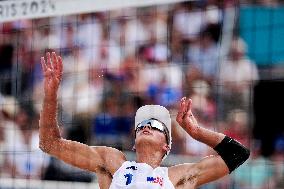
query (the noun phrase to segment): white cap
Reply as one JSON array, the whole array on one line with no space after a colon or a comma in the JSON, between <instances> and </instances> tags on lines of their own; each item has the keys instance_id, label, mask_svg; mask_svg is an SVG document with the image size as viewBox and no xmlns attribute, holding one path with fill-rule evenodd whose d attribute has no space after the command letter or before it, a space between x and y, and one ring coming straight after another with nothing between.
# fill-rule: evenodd
<instances>
[{"instance_id":1,"label":"white cap","mask_svg":"<svg viewBox=\"0 0 284 189\"><path fill-rule=\"evenodd\" d=\"M141 107L136 111L135 120L135 127L140 123L145 120L149 119L154 118L164 123L168 130L169 134L169 148L171 148L172 139L171 134L171 120L169 111L164 107L159 105L146 105Z\"/></svg>"}]
</instances>

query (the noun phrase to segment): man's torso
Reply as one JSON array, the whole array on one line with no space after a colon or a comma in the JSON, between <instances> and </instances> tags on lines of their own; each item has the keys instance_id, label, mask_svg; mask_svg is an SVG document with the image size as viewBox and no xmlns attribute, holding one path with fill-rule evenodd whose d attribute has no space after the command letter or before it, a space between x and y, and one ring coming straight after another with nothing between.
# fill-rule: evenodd
<instances>
[{"instance_id":1,"label":"man's torso","mask_svg":"<svg viewBox=\"0 0 284 189\"><path fill-rule=\"evenodd\" d=\"M149 165L145 163L137 163L133 161L125 161L117 171L113 175L111 181L106 181L105 179L109 180L112 177L104 175L99 176L100 187L108 188L107 186L109 183L109 188L112 189L128 188L131 189L133 188L138 189L174 189L174 187L170 180L168 176L168 168L164 167L158 167L154 169Z\"/></svg>"}]
</instances>

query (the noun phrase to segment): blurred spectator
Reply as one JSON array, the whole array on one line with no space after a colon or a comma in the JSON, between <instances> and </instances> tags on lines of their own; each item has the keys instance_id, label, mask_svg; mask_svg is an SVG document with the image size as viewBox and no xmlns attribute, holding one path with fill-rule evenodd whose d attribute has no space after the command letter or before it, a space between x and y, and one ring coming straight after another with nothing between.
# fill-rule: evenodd
<instances>
[{"instance_id":1,"label":"blurred spectator","mask_svg":"<svg viewBox=\"0 0 284 189\"><path fill-rule=\"evenodd\" d=\"M185 154L195 157L203 157L208 155L214 153L210 148L202 143L199 142L194 140L194 139L187 135L186 137L185 135ZM214 129L211 127L205 127L208 129ZM201 123L200 126L204 127L203 123L202 125ZM201 120L200 118L199 120Z\"/></svg>"},{"instance_id":2,"label":"blurred spectator","mask_svg":"<svg viewBox=\"0 0 284 189\"><path fill-rule=\"evenodd\" d=\"M279 156L283 158L278 160L284 160L284 133L282 132L283 133L278 133L278 135L275 139L275 153L279 155L281 155Z\"/></svg>"},{"instance_id":3,"label":"blurred spectator","mask_svg":"<svg viewBox=\"0 0 284 189\"><path fill-rule=\"evenodd\" d=\"M34 118L29 117L26 111L19 106L17 101L12 97L6 97L4 106L2 109L6 115L6 119L2 121L2 126L4 131L4 135L5 139L3 148L6 153L4 158L5 158L4 170L6 170L3 174L4 177L23 178L34 178L38 179L41 178L42 171L43 171L47 164L49 159L38 147L38 141L39 139L38 134L37 121L32 121L32 119L39 119L36 115Z\"/></svg>"},{"instance_id":4,"label":"blurred spectator","mask_svg":"<svg viewBox=\"0 0 284 189\"><path fill-rule=\"evenodd\" d=\"M252 189L268 189L275 188L276 179L275 174L275 166L273 162L269 159L261 156L260 153L260 145L256 142L258 141L254 141L252 152L250 157L250 161L248 161L237 170L235 172L233 175L233 178L235 182L234 184L234 188L239 189L249 188Z\"/></svg>"},{"instance_id":5,"label":"blurred spectator","mask_svg":"<svg viewBox=\"0 0 284 189\"><path fill-rule=\"evenodd\" d=\"M103 27L99 16L94 14L82 14L77 17L78 20L75 22L79 24L78 25L73 27L75 27L74 30L75 35L74 36L75 44L76 44L85 49L86 49L86 57L94 59L94 58L98 57L99 52L99 48L100 43L103 38Z\"/></svg>"},{"instance_id":6,"label":"blurred spectator","mask_svg":"<svg viewBox=\"0 0 284 189\"><path fill-rule=\"evenodd\" d=\"M159 42L166 42L166 41L168 34L167 25L165 15L158 9L144 8L142 8L137 10L137 19L131 19L127 22L125 30L124 29L125 34L126 46L125 45L126 55L135 54L138 46L139 49L139 47L149 43L151 39L154 39Z\"/></svg>"},{"instance_id":7,"label":"blurred spectator","mask_svg":"<svg viewBox=\"0 0 284 189\"><path fill-rule=\"evenodd\" d=\"M178 5L177 10L176 10L173 17L173 26L174 32L178 32L181 35L182 39L191 42L195 41L199 36L200 31L201 31L206 24L206 19L204 19L204 15L202 10L195 5L195 2L186 2Z\"/></svg>"},{"instance_id":8,"label":"blurred spectator","mask_svg":"<svg viewBox=\"0 0 284 189\"><path fill-rule=\"evenodd\" d=\"M145 83L147 87L146 92L147 97L149 97L150 102L148 103L151 103L156 104L154 103L160 104L166 106L173 106L178 100L181 96L182 78L182 71L180 67L176 65L169 65L166 62L161 65L146 65L141 69L140 80L144 80Z\"/></svg>"},{"instance_id":9,"label":"blurred spectator","mask_svg":"<svg viewBox=\"0 0 284 189\"><path fill-rule=\"evenodd\" d=\"M57 35L57 34L53 27L50 27L49 19L41 19L42 23L41 23L44 27L40 28L42 29L38 31L40 32L39 36L36 36L39 38L37 42L36 43L32 43L36 45L35 47L39 50L50 49L59 49L60 47L60 35Z\"/></svg>"},{"instance_id":10,"label":"blurred spectator","mask_svg":"<svg viewBox=\"0 0 284 189\"><path fill-rule=\"evenodd\" d=\"M160 63L167 62L169 55L170 57L170 52L166 44L162 43L156 43L154 39L152 41L147 44L140 47L138 51L139 55L138 56L143 60L146 62L151 63Z\"/></svg>"},{"instance_id":11,"label":"blurred spectator","mask_svg":"<svg viewBox=\"0 0 284 189\"><path fill-rule=\"evenodd\" d=\"M185 94L184 95L188 96L192 94L193 92L193 87L194 81L202 80L203 81L204 79L200 71L195 67L191 65L187 66L186 66L183 71L185 72L184 75L184 79L182 85L183 89Z\"/></svg>"},{"instance_id":12,"label":"blurred spectator","mask_svg":"<svg viewBox=\"0 0 284 189\"><path fill-rule=\"evenodd\" d=\"M81 170L81 169L71 166L68 164L53 157L51 157L50 162L42 179L45 180L61 181L80 182L92 182L95 176L93 173Z\"/></svg>"},{"instance_id":13,"label":"blurred spectator","mask_svg":"<svg viewBox=\"0 0 284 189\"><path fill-rule=\"evenodd\" d=\"M277 181L275 188L278 189L279 187L279 189L284 187L284 163L283 165L284 159L284 133L279 133L278 137L276 137L275 142L275 150L271 158L275 164L276 170L275 178Z\"/></svg>"},{"instance_id":14,"label":"blurred spectator","mask_svg":"<svg viewBox=\"0 0 284 189\"><path fill-rule=\"evenodd\" d=\"M79 50L79 47L75 47L69 54L64 61L64 74L62 84L62 89L60 90L61 102L65 108L65 112L70 115L74 114L92 114L98 111L100 102L102 98L103 80L103 74L100 69L93 65L83 55L81 50Z\"/></svg>"},{"instance_id":15,"label":"blurred spectator","mask_svg":"<svg viewBox=\"0 0 284 189\"><path fill-rule=\"evenodd\" d=\"M246 146L249 146L250 133L249 128L249 118L247 112L243 110L237 109L230 111L227 117L226 124L224 130L224 134L225 134L237 140Z\"/></svg>"},{"instance_id":16,"label":"blurred spectator","mask_svg":"<svg viewBox=\"0 0 284 189\"><path fill-rule=\"evenodd\" d=\"M43 175L42 174L42 179L47 180L65 181L80 182L91 182L94 178L94 173L82 170L73 166L71 166L62 161L59 160L53 157L51 157L50 161ZM77 117L74 117L72 125L68 128L69 127L62 127L61 134L66 135L66 139L88 144L88 135L89 129L87 125L90 125L90 121L85 117L84 118L76 116Z\"/></svg>"},{"instance_id":17,"label":"blurred spectator","mask_svg":"<svg viewBox=\"0 0 284 189\"><path fill-rule=\"evenodd\" d=\"M198 41L191 45L191 46L188 50L187 55L189 63L193 65L194 67L198 69L204 79L208 81L212 81L216 80L218 67L219 55L218 48L210 30L206 29L202 33Z\"/></svg>"},{"instance_id":18,"label":"blurred spectator","mask_svg":"<svg viewBox=\"0 0 284 189\"><path fill-rule=\"evenodd\" d=\"M206 81L202 80L195 80L197 81L193 81L192 87L193 92L190 96L194 103L192 108L200 125L201 125L206 128L211 130L214 129L213 124L214 119L216 115L216 104L210 98L210 87L208 83ZM186 153L191 155L200 156L200 157L205 156L212 152L209 147L195 140L188 136L186 136Z\"/></svg>"},{"instance_id":19,"label":"blurred spectator","mask_svg":"<svg viewBox=\"0 0 284 189\"><path fill-rule=\"evenodd\" d=\"M173 88L169 85L168 84L165 77L162 77L159 83L153 83L148 86L148 90L147 93L150 99L150 102L160 104L164 106L171 106L181 97L181 93L179 89L175 89Z\"/></svg>"},{"instance_id":20,"label":"blurred spectator","mask_svg":"<svg viewBox=\"0 0 284 189\"><path fill-rule=\"evenodd\" d=\"M60 47L62 49L72 49L73 45L76 44L75 33L75 27L70 23L68 23L66 27L62 28L60 28L64 31L61 33L65 34L61 36Z\"/></svg>"},{"instance_id":21,"label":"blurred spectator","mask_svg":"<svg viewBox=\"0 0 284 189\"><path fill-rule=\"evenodd\" d=\"M94 145L103 145L112 146L118 149L125 150L130 149L132 144L128 143L132 131L133 121L130 116L132 116L131 113L132 107L131 98L125 98L127 94L123 94L123 91L119 91L119 86L116 87L118 88L114 88L114 91L109 91L106 95L105 99L102 101L101 108L101 113L96 114L92 121L92 136L91 143ZM124 100L128 99L128 103Z\"/></svg>"},{"instance_id":22,"label":"blurred spectator","mask_svg":"<svg viewBox=\"0 0 284 189\"><path fill-rule=\"evenodd\" d=\"M122 75L123 75L125 79L124 82L124 87L126 87L129 91L130 93L137 94L143 93L147 89L147 85L144 79L141 79L142 69L144 66L143 64L139 64L134 55L130 55L126 57L122 63L121 68Z\"/></svg>"},{"instance_id":23,"label":"blurred spectator","mask_svg":"<svg viewBox=\"0 0 284 189\"><path fill-rule=\"evenodd\" d=\"M277 6L279 2L277 1L279 0L260 0L259 3L261 5L269 7L273 7Z\"/></svg>"},{"instance_id":24,"label":"blurred spectator","mask_svg":"<svg viewBox=\"0 0 284 189\"><path fill-rule=\"evenodd\" d=\"M200 118L201 117L203 118L201 119L207 122L210 123L216 118L216 105L214 101L211 97L211 87L207 81L203 80L197 80L192 82L193 93L190 96L190 97L193 101L195 105L193 106L194 111L198 112Z\"/></svg>"},{"instance_id":25,"label":"blurred spectator","mask_svg":"<svg viewBox=\"0 0 284 189\"><path fill-rule=\"evenodd\" d=\"M14 48L12 44L8 44L4 45L0 45L0 80L1 78L0 87L0 92L6 95L11 95L12 93L12 83L13 79L12 77L12 73L14 54Z\"/></svg>"},{"instance_id":26,"label":"blurred spectator","mask_svg":"<svg viewBox=\"0 0 284 189\"><path fill-rule=\"evenodd\" d=\"M253 92L252 89L255 83L259 78L258 74L258 70L255 64L245 56L247 49L245 42L240 38L234 38L232 42L229 56L227 60L221 64L220 69L219 80L220 84L219 84L222 95L222 100L220 101L222 108L219 112L226 114L231 110L237 108L243 109L248 111L248 105Z\"/></svg>"},{"instance_id":27,"label":"blurred spectator","mask_svg":"<svg viewBox=\"0 0 284 189\"><path fill-rule=\"evenodd\" d=\"M3 104L4 98L1 94L0 92L0 169L1 170L3 170L4 164L4 159L5 157L3 153L1 153L2 152L4 151L5 137L4 118L4 114L2 104ZM1 171L0 174L1 176Z\"/></svg>"},{"instance_id":28,"label":"blurred spectator","mask_svg":"<svg viewBox=\"0 0 284 189\"><path fill-rule=\"evenodd\" d=\"M171 130L172 138L172 146L175 146L171 149L171 153L174 154L186 154L186 136L188 136L184 131L182 127L179 126L175 118L178 112L176 107L180 106L179 105L177 102L175 107L174 107L170 110L171 114L172 128L171 126L172 132Z\"/></svg>"}]
</instances>

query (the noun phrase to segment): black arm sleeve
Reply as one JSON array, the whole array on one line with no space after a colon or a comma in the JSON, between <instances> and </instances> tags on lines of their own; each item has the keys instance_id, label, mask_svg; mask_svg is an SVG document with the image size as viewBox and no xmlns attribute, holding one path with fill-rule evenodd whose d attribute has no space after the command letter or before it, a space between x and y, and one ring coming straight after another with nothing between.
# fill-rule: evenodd
<instances>
[{"instance_id":1,"label":"black arm sleeve","mask_svg":"<svg viewBox=\"0 0 284 189\"><path fill-rule=\"evenodd\" d=\"M232 170L233 171L242 164L248 159L250 154L250 150L235 140L227 136L213 149L222 157L222 158L228 167L231 174Z\"/></svg>"}]
</instances>

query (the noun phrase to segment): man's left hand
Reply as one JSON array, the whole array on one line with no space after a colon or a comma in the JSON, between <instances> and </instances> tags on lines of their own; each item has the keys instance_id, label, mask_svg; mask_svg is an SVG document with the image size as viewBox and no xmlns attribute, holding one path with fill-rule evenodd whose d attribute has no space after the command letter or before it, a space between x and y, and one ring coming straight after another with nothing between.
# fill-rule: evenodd
<instances>
[{"instance_id":1,"label":"man's left hand","mask_svg":"<svg viewBox=\"0 0 284 189\"><path fill-rule=\"evenodd\" d=\"M192 105L192 100L190 98L183 97L180 101L179 110L177 115L176 120L182 128L187 129L192 129L198 126L197 120L195 118L192 113L192 109L191 111Z\"/></svg>"}]
</instances>

